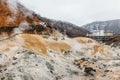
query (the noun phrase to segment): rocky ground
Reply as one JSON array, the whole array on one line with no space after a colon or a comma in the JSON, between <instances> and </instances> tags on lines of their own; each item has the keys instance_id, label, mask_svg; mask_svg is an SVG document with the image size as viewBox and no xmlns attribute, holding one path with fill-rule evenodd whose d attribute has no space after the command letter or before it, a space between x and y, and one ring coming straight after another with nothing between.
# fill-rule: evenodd
<instances>
[{"instance_id":1,"label":"rocky ground","mask_svg":"<svg viewBox=\"0 0 120 80\"><path fill-rule=\"evenodd\" d=\"M120 49L114 48L112 48L108 46L104 46L91 39L79 37L81 38L78 38L70 39L66 37L56 38L51 36L47 37L48 38L38 35L25 34L21 34L13 37L12 38L1 41L0 42L0 76L1 80L119 80L120 78L119 74L120 68L119 69L120 57ZM26 37L28 41L26 41Z\"/></svg>"}]
</instances>

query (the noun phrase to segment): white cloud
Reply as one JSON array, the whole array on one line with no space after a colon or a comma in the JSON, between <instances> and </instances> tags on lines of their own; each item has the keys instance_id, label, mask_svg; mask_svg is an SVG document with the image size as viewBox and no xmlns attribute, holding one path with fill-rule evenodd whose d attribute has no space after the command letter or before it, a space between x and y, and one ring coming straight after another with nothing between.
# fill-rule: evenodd
<instances>
[{"instance_id":1,"label":"white cloud","mask_svg":"<svg viewBox=\"0 0 120 80\"><path fill-rule=\"evenodd\" d=\"M78 25L81 25L94 21L114 19L120 19L120 0L18 0L22 3L30 9L31 9L38 13L42 16L54 19L66 21L71 22Z\"/></svg>"}]
</instances>

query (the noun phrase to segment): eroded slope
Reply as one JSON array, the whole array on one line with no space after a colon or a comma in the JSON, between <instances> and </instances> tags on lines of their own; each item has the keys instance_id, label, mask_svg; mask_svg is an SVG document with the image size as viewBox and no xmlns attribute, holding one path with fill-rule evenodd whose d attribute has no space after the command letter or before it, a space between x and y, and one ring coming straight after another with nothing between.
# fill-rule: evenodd
<instances>
[{"instance_id":1,"label":"eroded slope","mask_svg":"<svg viewBox=\"0 0 120 80\"><path fill-rule=\"evenodd\" d=\"M94 40L87 38L80 37L76 38L59 37L59 38L52 36L46 37L42 35L28 34L20 34L9 39L1 41L0 44L0 58L1 72L0 76L1 78L17 80L15 79L23 80L21 79L38 80L40 79L45 80L90 80L88 79L101 80L119 80L120 76L119 75L119 58L120 50L114 50L110 47L101 45Z\"/></svg>"}]
</instances>

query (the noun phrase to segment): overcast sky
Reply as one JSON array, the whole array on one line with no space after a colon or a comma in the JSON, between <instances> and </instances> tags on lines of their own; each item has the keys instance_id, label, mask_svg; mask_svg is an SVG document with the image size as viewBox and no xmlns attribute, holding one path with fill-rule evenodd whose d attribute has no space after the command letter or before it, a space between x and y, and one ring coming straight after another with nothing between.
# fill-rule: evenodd
<instances>
[{"instance_id":1,"label":"overcast sky","mask_svg":"<svg viewBox=\"0 0 120 80\"><path fill-rule=\"evenodd\" d=\"M120 0L18 0L28 8L33 10L37 13L44 17L47 17L53 19L65 21L70 22L77 25L83 25L89 23L93 21L102 21L116 19L120 19Z\"/></svg>"}]
</instances>

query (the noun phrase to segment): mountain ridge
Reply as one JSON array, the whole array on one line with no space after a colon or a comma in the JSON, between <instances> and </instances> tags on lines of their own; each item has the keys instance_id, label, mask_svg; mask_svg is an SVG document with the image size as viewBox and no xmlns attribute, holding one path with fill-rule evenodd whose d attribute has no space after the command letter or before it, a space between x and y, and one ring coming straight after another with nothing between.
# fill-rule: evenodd
<instances>
[{"instance_id":1,"label":"mountain ridge","mask_svg":"<svg viewBox=\"0 0 120 80\"><path fill-rule=\"evenodd\" d=\"M84 28L90 31L91 30L95 30L92 28L94 28L98 26L103 29L104 27L104 30L108 30L112 31L117 35L119 35L120 34L119 29L120 31L120 19L114 19L116 20L112 20L102 21L97 21L81 26Z\"/></svg>"},{"instance_id":2,"label":"mountain ridge","mask_svg":"<svg viewBox=\"0 0 120 80\"><path fill-rule=\"evenodd\" d=\"M48 27L53 28L56 30L57 30L61 33L68 36L69 37L76 37L85 36L90 33L89 31L74 24L68 22L57 20L50 19L43 17L39 16L41 21L45 22Z\"/></svg>"}]
</instances>

